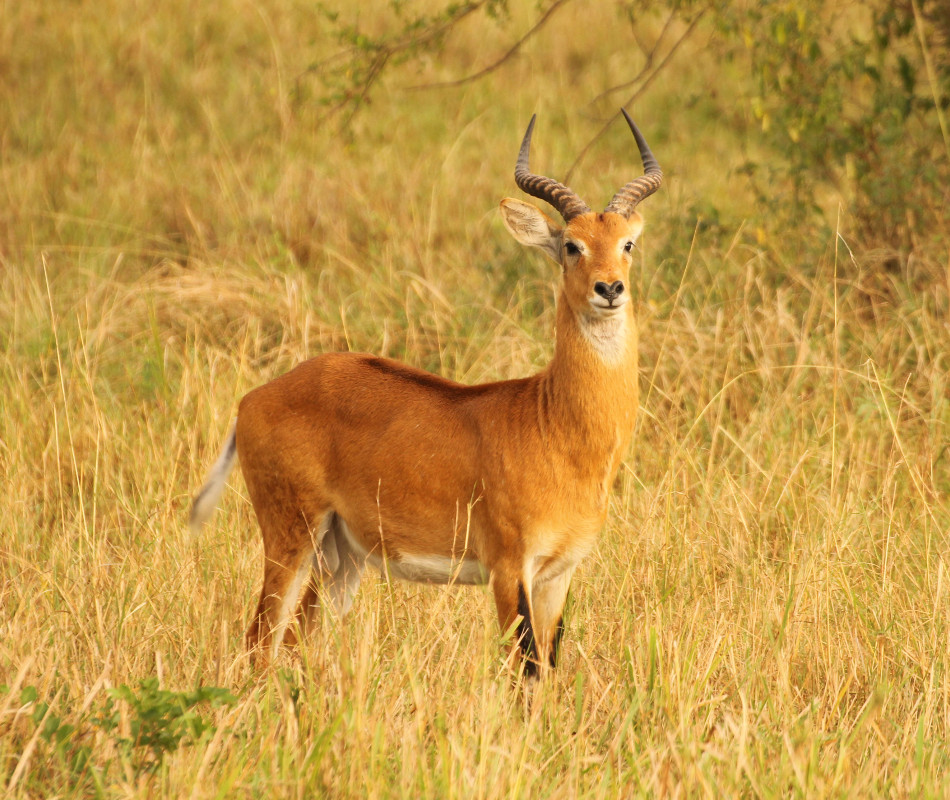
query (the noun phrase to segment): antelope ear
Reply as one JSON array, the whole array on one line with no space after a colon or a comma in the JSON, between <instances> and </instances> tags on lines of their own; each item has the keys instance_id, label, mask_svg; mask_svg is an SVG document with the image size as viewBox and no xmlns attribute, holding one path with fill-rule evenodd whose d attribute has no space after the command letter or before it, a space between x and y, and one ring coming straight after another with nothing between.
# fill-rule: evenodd
<instances>
[{"instance_id":1,"label":"antelope ear","mask_svg":"<svg viewBox=\"0 0 950 800\"><path fill-rule=\"evenodd\" d=\"M561 240L563 229L545 214L533 205L511 198L505 198L499 205L505 225L514 238L522 244L539 248L555 262L560 263Z\"/></svg>"}]
</instances>

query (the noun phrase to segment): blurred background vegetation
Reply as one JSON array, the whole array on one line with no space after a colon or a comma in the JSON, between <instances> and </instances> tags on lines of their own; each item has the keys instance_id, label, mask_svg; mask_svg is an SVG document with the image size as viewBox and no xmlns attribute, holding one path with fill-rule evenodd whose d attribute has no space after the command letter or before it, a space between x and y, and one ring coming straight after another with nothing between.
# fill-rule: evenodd
<instances>
[{"instance_id":1,"label":"blurred background vegetation","mask_svg":"<svg viewBox=\"0 0 950 800\"><path fill-rule=\"evenodd\" d=\"M601 796L658 795L947 796L950 769L950 601L946 583L950 524L950 219L950 7L942 0L470 0L335 1L47 0L0 3L0 476L0 791L23 796L473 796ZM664 188L646 202L638 288L643 411L599 547L577 574L562 668L550 694L527 719L506 686L489 598L368 579L347 623L321 629L287 668L259 679L246 669L241 638L260 581L260 540L238 476L198 548L183 536L188 504L227 431L240 395L305 358L333 348L379 352L469 383L530 374L551 356L556 269L511 241L495 213L499 199L514 194L513 165L528 120L538 113L531 164L599 207L641 170L619 106L636 118L666 173Z\"/></svg>"},{"instance_id":2,"label":"blurred background vegetation","mask_svg":"<svg viewBox=\"0 0 950 800\"><path fill-rule=\"evenodd\" d=\"M329 141L343 139L352 162L422 161L433 146L450 147L464 169L486 141L507 147L533 109L541 112L550 169L567 177L595 175L607 164L629 164L621 128L607 128L622 103L638 114L689 204L690 221L732 232L739 221L767 236L800 237L810 249L823 247L829 230L840 229L839 209L861 249L880 248L900 266L914 250L945 246L950 93L950 13L944 3L913 0L829 3L822 0L607 2L594 6L582 0L518 3L497 0L445 3L394 0L366 6L284 2L265 9L237 2L213 9L170 3L160 10L133 3L54 2L7 8L0 76L4 109L3 257L29 261L38 249L117 243L121 231L129 250L182 259L226 246L291 249L288 255L306 262L314 241L346 211L338 165L328 163ZM382 168L363 191L399 196ZM297 218L273 214L292 196ZM492 162L491 179L505 170Z\"/></svg>"}]
</instances>

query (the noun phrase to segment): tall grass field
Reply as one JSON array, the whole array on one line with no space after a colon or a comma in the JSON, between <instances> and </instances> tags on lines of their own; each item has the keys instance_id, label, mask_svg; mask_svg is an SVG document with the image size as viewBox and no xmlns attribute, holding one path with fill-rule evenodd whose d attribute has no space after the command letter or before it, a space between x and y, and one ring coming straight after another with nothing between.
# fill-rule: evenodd
<instances>
[{"instance_id":1,"label":"tall grass field","mask_svg":"<svg viewBox=\"0 0 950 800\"><path fill-rule=\"evenodd\" d=\"M855 221L847 189L830 183L798 208L788 176L777 173L766 197L752 187L747 165L775 163L759 135L767 123L739 101L756 91L740 59L727 58L698 3L670 19L663 6L566 0L504 61L552 3L479 4L431 41L382 59L374 76L352 59L392 32L440 25L441 1L312 4L307 2L0 2L0 795L13 798L312 798L946 797L950 788L950 226L933 224L898 242ZM496 209L503 196L521 197L512 176L521 135L536 112L532 168L569 184L596 210L642 170L631 134L617 114L658 38L651 79L628 106L664 170L665 186L641 205L646 224L631 274L640 328L641 410L597 546L574 577L559 668L527 699L508 669L490 590L393 582L367 572L352 613L339 623L327 612L300 647L263 672L251 668L242 639L261 588L260 532L238 470L200 539L188 536L188 511L247 391L324 351L379 353L467 384L527 376L552 356L558 267L508 237ZM950 157L933 116L936 165Z\"/></svg>"}]
</instances>

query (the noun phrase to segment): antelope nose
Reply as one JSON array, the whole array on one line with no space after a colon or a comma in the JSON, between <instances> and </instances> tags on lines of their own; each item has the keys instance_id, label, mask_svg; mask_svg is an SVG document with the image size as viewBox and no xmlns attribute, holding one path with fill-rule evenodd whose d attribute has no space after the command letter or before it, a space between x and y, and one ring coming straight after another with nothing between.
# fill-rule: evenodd
<instances>
[{"instance_id":1,"label":"antelope nose","mask_svg":"<svg viewBox=\"0 0 950 800\"><path fill-rule=\"evenodd\" d=\"M622 294L624 290L624 286L623 282L618 280L610 284L600 281L596 282L594 286L594 292L611 302L617 297Z\"/></svg>"}]
</instances>

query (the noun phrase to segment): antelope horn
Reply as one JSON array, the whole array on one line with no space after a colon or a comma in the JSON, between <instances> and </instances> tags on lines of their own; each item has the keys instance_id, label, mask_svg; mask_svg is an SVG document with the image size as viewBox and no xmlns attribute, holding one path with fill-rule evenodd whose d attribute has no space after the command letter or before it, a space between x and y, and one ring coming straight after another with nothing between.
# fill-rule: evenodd
<instances>
[{"instance_id":1,"label":"antelope horn","mask_svg":"<svg viewBox=\"0 0 950 800\"><path fill-rule=\"evenodd\" d=\"M518 186L525 192L548 203L556 208L566 222L579 215L589 212L590 208L581 200L579 196L566 186L549 178L532 174L529 167L529 155L531 138L536 118L533 114L521 146L515 171L515 179Z\"/></svg>"},{"instance_id":2,"label":"antelope horn","mask_svg":"<svg viewBox=\"0 0 950 800\"><path fill-rule=\"evenodd\" d=\"M662 172L645 139L627 112L622 108L621 110L637 142L644 169L644 175L628 183L618 191L605 209L605 213L613 212L628 218L633 213L638 203L657 190L662 182Z\"/></svg>"}]
</instances>

